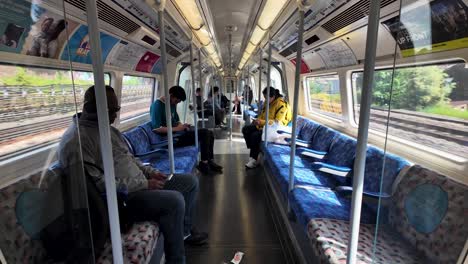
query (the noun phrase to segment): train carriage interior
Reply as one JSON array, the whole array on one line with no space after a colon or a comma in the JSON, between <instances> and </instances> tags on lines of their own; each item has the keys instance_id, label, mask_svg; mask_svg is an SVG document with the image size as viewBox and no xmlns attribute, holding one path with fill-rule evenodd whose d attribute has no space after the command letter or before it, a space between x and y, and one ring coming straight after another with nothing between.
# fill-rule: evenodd
<instances>
[{"instance_id":1,"label":"train carriage interior","mask_svg":"<svg viewBox=\"0 0 468 264\"><path fill-rule=\"evenodd\" d=\"M468 35L468 0L0 0L0 263L235 263L302 263L306 264L373 263L468 263Z\"/></svg>"}]
</instances>

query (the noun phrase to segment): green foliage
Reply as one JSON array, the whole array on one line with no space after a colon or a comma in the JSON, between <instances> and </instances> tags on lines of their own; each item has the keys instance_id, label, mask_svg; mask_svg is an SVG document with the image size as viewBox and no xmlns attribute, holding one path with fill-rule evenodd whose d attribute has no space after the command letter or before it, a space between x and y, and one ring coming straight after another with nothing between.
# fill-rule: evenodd
<instances>
[{"instance_id":1,"label":"green foliage","mask_svg":"<svg viewBox=\"0 0 468 264\"><path fill-rule=\"evenodd\" d=\"M73 84L73 80L76 85L93 85L94 81L91 79L80 78L76 78L72 80L70 71L57 71L37 70L28 69L21 67L16 67L14 71L10 76L4 77L0 77L0 84L6 85L17 86L37 86L60 85L69 85ZM76 73L77 75L82 74L89 74L87 73ZM106 83L108 83L108 78L106 74Z\"/></svg>"},{"instance_id":2,"label":"green foliage","mask_svg":"<svg viewBox=\"0 0 468 264\"><path fill-rule=\"evenodd\" d=\"M391 87L393 70L380 70L375 72L372 105L376 107L382 107L387 108L390 102L390 93L392 94L391 109L403 109L417 111L449 101L448 97L455 85L454 83L448 81L448 76L440 66L425 66L424 67L404 68L395 70L393 82L393 88ZM356 77L356 85L359 92L356 99L360 102L360 92L362 89L362 73Z\"/></svg>"},{"instance_id":3,"label":"green foliage","mask_svg":"<svg viewBox=\"0 0 468 264\"><path fill-rule=\"evenodd\" d=\"M435 114L452 117L465 119L468 120L468 111L464 110L455 109L453 108L449 105L444 104L440 104L438 105L423 109L422 111L428 113Z\"/></svg>"}]
</instances>

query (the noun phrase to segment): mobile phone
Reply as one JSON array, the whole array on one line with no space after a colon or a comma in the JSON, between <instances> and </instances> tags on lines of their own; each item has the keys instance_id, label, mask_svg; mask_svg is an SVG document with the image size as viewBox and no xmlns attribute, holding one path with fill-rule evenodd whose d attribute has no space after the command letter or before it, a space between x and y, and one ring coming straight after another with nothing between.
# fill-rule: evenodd
<instances>
[{"instance_id":1,"label":"mobile phone","mask_svg":"<svg viewBox=\"0 0 468 264\"><path fill-rule=\"evenodd\" d=\"M172 179L173 175L174 174L168 174L166 180L166 181L170 181Z\"/></svg>"}]
</instances>

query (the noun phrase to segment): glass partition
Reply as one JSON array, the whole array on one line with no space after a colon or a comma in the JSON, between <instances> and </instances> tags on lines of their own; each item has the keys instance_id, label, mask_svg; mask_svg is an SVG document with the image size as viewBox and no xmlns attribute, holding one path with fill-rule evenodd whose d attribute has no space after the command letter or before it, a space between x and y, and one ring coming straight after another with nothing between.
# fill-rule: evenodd
<instances>
[{"instance_id":1,"label":"glass partition","mask_svg":"<svg viewBox=\"0 0 468 264\"><path fill-rule=\"evenodd\" d=\"M85 173L81 151L81 146L74 117L81 111L84 91L93 83L92 67L82 67L80 71L74 71L69 62L72 54L68 53L70 44L69 35L81 26L78 21L67 19L61 2L53 1L0 0L0 158L2 162L0 180L0 194L2 206L0 217L0 248L7 263L64 263L68 262L91 263L96 259L93 245L93 236L106 235L107 227L102 223L95 220L106 213L98 207L100 196L92 196ZM82 54L86 54L86 39L80 39L79 49L74 51ZM98 232L97 226L104 231Z\"/></svg>"}]
</instances>

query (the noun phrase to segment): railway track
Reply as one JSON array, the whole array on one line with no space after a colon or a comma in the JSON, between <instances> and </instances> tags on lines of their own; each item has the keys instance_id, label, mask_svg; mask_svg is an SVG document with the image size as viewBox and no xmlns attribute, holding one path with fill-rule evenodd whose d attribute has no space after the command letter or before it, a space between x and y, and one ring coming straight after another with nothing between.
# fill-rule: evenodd
<instances>
[{"instance_id":1,"label":"railway track","mask_svg":"<svg viewBox=\"0 0 468 264\"><path fill-rule=\"evenodd\" d=\"M63 118L55 119L24 125L19 126L11 128L3 129L0 130L0 146L14 139L26 136L37 135L45 133L59 129L67 128L71 122L71 117L65 117Z\"/></svg>"},{"instance_id":2,"label":"railway track","mask_svg":"<svg viewBox=\"0 0 468 264\"><path fill-rule=\"evenodd\" d=\"M426 139L430 137L456 143L464 146L468 146L468 121L459 119L428 114L404 110L391 110L391 114L387 123L388 111L375 108L371 108L370 125L371 128L380 130L385 129L387 125L396 132L399 131L413 134L415 139L417 136ZM320 107L320 102L313 102L313 107L319 109ZM358 106L357 114L359 114L359 104ZM422 140L420 143L425 143Z\"/></svg>"}]
</instances>

